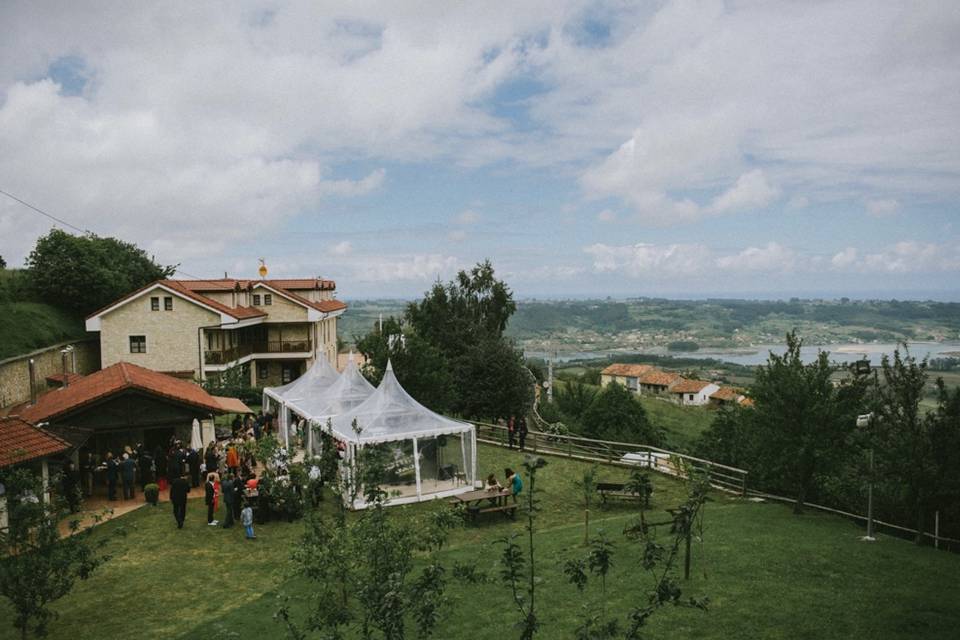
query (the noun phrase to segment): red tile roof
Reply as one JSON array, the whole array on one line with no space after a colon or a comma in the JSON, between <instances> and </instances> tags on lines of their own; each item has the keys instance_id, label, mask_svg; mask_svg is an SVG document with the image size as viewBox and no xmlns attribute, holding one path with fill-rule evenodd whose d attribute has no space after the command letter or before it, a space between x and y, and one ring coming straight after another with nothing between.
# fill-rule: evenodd
<instances>
[{"instance_id":1,"label":"red tile roof","mask_svg":"<svg viewBox=\"0 0 960 640\"><path fill-rule=\"evenodd\" d=\"M235 289L237 285L243 289L261 282L280 289L293 290L335 290L336 286L334 281L317 278L277 279L241 279L227 278L225 279L197 280L185 280L179 281L192 290L201 292L222 291L226 290L231 291Z\"/></svg>"},{"instance_id":2,"label":"red tile roof","mask_svg":"<svg viewBox=\"0 0 960 640\"><path fill-rule=\"evenodd\" d=\"M70 386L49 392L41 396L34 405L23 408L20 413L23 418L33 422L45 421L67 413L99 400L129 389L134 389L220 414L222 409L215 399L197 384L179 379L126 362L121 362L86 376Z\"/></svg>"},{"instance_id":3,"label":"red tile roof","mask_svg":"<svg viewBox=\"0 0 960 640\"><path fill-rule=\"evenodd\" d=\"M17 416L0 417L0 468L14 464L61 453L70 449L71 445L59 437Z\"/></svg>"},{"instance_id":4,"label":"red tile roof","mask_svg":"<svg viewBox=\"0 0 960 640\"><path fill-rule=\"evenodd\" d=\"M64 378L64 374L60 373L56 373L45 377L46 381L50 384L62 385ZM72 372L66 374L66 378L69 384L73 384L83 376Z\"/></svg>"},{"instance_id":5,"label":"red tile roof","mask_svg":"<svg viewBox=\"0 0 960 640\"><path fill-rule=\"evenodd\" d=\"M644 375L639 379L640 384L668 387L681 379L679 375L674 373L662 371L657 369L654 369Z\"/></svg>"},{"instance_id":6,"label":"red tile roof","mask_svg":"<svg viewBox=\"0 0 960 640\"><path fill-rule=\"evenodd\" d=\"M628 377L639 377L655 369L651 365L639 364L626 364L616 363L610 365L601 371L601 375Z\"/></svg>"},{"instance_id":7,"label":"red tile roof","mask_svg":"<svg viewBox=\"0 0 960 640\"><path fill-rule=\"evenodd\" d=\"M710 395L710 398L716 400L730 402L738 400L743 395L741 391L732 387L722 387Z\"/></svg>"},{"instance_id":8,"label":"red tile roof","mask_svg":"<svg viewBox=\"0 0 960 640\"><path fill-rule=\"evenodd\" d=\"M252 307L230 307L220 302L197 293L185 284L190 281L170 280L165 280L160 283L179 292L188 297L213 308L220 312L235 318L240 319L265 316L268 314L263 311Z\"/></svg>"},{"instance_id":9,"label":"red tile roof","mask_svg":"<svg viewBox=\"0 0 960 640\"><path fill-rule=\"evenodd\" d=\"M697 393L712 383L704 381L686 379L682 379L669 388L671 393Z\"/></svg>"}]
</instances>

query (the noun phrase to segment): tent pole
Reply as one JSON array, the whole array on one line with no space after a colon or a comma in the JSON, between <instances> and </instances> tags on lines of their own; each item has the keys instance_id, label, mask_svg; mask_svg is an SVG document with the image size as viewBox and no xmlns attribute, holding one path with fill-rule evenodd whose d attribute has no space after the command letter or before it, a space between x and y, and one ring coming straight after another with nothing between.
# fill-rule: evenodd
<instances>
[{"instance_id":1,"label":"tent pole","mask_svg":"<svg viewBox=\"0 0 960 640\"><path fill-rule=\"evenodd\" d=\"M464 473L464 478L466 482L466 473L468 468L469 462L466 455L466 449L465 438L463 437L463 433L461 433L459 438L461 442L462 466Z\"/></svg>"},{"instance_id":2,"label":"tent pole","mask_svg":"<svg viewBox=\"0 0 960 640\"><path fill-rule=\"evenodd\" d=\"M417 497L418 501L422 498L420 467L419 463L418 440L417 438L413 438L413 451L416 483Z\"/></svg>"},{"instance_id":3,"label":"tent pole","mask_svg":"<svg viewBox=\"0 0 960 640\"><path fill-rule=\"evenodd\" d=\"M472 449L471 456L472 457L471 464L471 468L472 472L470 481L473 486L475 486L476 478L477 447L476 436L476 427L474 426L471 430Z\"/></svg>"}]
</instances>

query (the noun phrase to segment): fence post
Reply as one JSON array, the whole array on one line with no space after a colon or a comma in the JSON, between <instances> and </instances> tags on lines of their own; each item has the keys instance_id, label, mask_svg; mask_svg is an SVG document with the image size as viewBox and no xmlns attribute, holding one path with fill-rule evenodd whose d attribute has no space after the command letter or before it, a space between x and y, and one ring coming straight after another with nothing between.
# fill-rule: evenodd
<instances>
[{"instance_id":1,"label":"fence post","mask_svg":"<svg viewBox=\"0 0 960 640\"><path fill-rule=\"evenodd\" d=\"M939 509L935 513L934 543L935 548L939 549L939 531L940 527L939 526L940 518Z\"/></svg>"},{"instance_id":2,"label":"fence post","mask_svg":"<svg viewBox=\"0 0 960 640\"><path fill-rule=\"evenodd\" d=\"M569 458L572 458L572 441L568 436L567 438L567 453Z\"/></svg>"},{"instance_id":3,"label":"fence post","mask_svg":"<svg viewBox=\"0 0 960 640\"><path fill-rule=\"evenodd\" d=\"M741 477L741 481L742 485L741 490L742 497L746 498L747 496L747 491L746 474L744 473Z\"/></svg>"}]
</instances>

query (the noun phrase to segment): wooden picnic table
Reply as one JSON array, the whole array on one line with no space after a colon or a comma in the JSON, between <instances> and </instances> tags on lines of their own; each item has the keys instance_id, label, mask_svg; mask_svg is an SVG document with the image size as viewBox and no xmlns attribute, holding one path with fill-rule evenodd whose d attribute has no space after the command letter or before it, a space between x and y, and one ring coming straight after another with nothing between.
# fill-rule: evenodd
<instances>
[{"instance_id":1,"label":"wooden picnic table","mask_svg":"<svg viewBox=\"0 0 960 640\"><path fill-rule=\"evenodd\" d=\"M513 493L507 489L493 490L481 489L454 496L453 503L464 506L466 514L472 519L481 513L500 512L510 516L514 516L517 508L517 503L508 502Z\"/></svg>"}]
</instances>

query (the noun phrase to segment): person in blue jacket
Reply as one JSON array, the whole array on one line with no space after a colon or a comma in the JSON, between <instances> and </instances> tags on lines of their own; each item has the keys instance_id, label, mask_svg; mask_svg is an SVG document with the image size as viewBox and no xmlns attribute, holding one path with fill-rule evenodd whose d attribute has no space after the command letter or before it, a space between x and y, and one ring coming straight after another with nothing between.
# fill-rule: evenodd
<instances>
[{"instance_id":1,"label":"person in blue jacket","mask_svg":"<svg viewBox=\"0 0 960 640\"><path fill-rule=\"evenodd\" d=\"M523 486L522 480L519 473L515 472L509 468L505 468L506 485L510 488L514 502L517 502L517 496L521 493Z\"/></svg>"}]
</instances>

